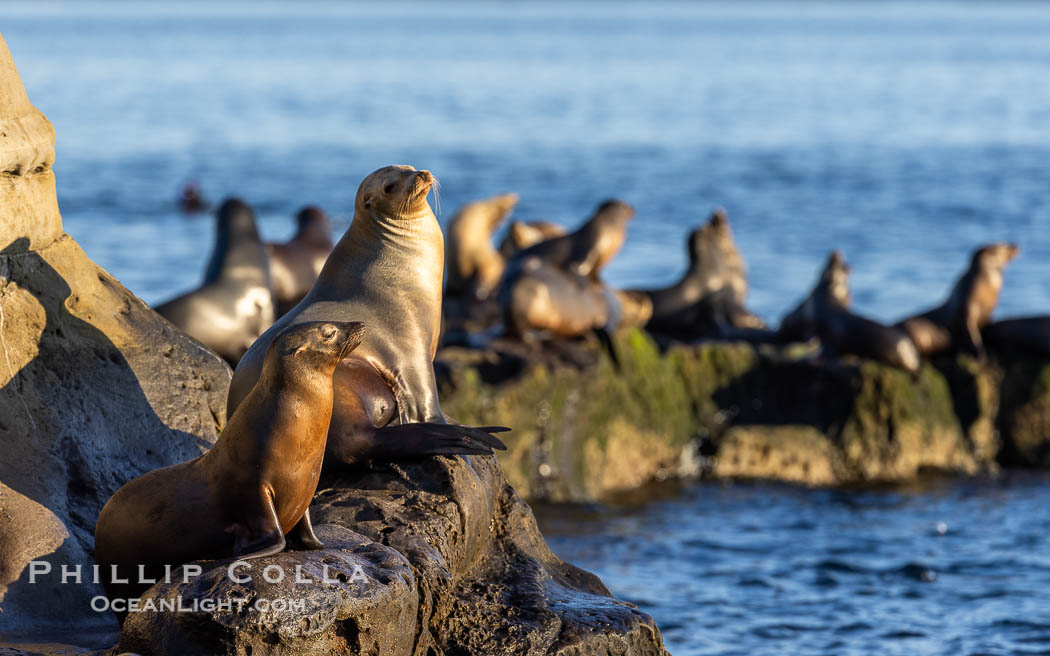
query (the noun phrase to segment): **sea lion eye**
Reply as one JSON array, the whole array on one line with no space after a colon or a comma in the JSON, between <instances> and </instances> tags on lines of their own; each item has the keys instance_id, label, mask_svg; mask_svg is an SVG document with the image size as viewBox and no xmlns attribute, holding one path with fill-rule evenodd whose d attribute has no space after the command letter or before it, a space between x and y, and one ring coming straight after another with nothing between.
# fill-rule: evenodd
<instances>
[{"instance_id":1,"label":"sea lion eye","mask_svg":"<svg viewBox=\"0 0 1050 656\"><path fill-rule=\"evenodd\" d=\"M384 192L387 196L388 195L392 194L395 188L396 184L396 183L392 182L387 184L384 188Z\"/></svg>"},{"instance_id":2,"label":"sea lion eye","mask_svg":"<svg viewBox=\"0 0 1050 656\"><path fill-rule=\"evenodd\" d=\"M322 337L325 341L332 341L336 336L338 332L335 326L329 324L325 324L327 325L322 326L320 330Z\"/></svg>"}]
</instances>

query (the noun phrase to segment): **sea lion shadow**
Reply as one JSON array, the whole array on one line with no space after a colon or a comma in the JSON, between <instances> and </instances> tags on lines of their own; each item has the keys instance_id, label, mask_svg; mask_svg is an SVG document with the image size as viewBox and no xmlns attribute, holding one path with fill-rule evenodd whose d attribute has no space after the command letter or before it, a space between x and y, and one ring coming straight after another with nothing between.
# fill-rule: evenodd
<instances>
[{"instance_id":1,"label":"sea lion shadow","mask_svg":"<svg viewBox=\"0 0 1050 656\"><path fill-rule=\"evenodd\" d=\"M142 473L194 457L211 445L209 441L195 434L169 427L156 413L139 378L119 348L100 329L73 314L66 304L80 302L64 277L37 252L28 250L29 240L23 236L0 251L4 287L14 282L19 292L29 292L42 307L45 317L34 355L0 390L7 411L0 421L7 456L0 463L0 482L50 511L64 524L68 534L52 553L33 557L51 563L53 572L65 565L93 565L94 526L103 505L121 485ZM5 600L24 600L35 609L53 586L29 583L29 567L25 565L18 578L6 587ZM35 539L18 533L27 527L11 524L0 532L0 543L18 544ZM22 328L24 317L6 316L3 338ZM88 607L69 610L69 623L84 620L80 610L95 615ZM9 357L10 339L4 339L2 355ZM139 320L133 312L126 313L129 323ZM99 277L103 284L112 284L100 270ZM91 587L89 575L84 585ZM7 357L0 366L9 365Z\"/></svg>"}]
</instances>

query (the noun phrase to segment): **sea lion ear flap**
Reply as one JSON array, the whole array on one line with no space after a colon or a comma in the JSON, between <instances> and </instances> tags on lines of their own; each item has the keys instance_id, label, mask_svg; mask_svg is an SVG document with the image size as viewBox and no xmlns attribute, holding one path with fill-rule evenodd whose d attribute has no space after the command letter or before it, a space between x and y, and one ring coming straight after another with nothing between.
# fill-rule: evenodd
<instances>
[{"instance_id":1,"label":"sea lion ear flap","mask_svg":"<svg viewBox=\"0 0 1050 656\"><path fill-rule=\"evenodd\" d=\"M372 209L372 193L366 193L363 198L363 205L365 209Z\"/></svg>"}]
</instances>

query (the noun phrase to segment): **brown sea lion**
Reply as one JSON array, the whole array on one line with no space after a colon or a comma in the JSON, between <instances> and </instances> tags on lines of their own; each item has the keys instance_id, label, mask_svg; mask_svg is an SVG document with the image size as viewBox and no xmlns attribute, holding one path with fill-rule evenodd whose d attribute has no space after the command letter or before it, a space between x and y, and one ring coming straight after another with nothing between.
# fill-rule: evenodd
<instances>
[{"instance_id":1,"label":"brown sea lion","mask_svg":"<svg viewBox=\"0 0 1050 656\"><path fill-rule=\"evenodd\" d=\"M234 411L260 377L263 356L271 341L284 329L303 322L333 320L360 320L369 327L364 341L335 373L336 399L328 440L329 463L439 454L491 454L493 448L506 448L488 433L506 429L473 428L449 424L439 404L433 361L439 337L444 256L442 232L426 198L436 178L428 171L406 166L388 166L367 175L357 191L353 221L332 252L315 284L302 302L281 318L254 343L237 366L228 395L228 414Z\"/></svg>"},{"instance_id":2,"label":"brown sea lion","mask_svg":"<svg viewBox=\"0 0 1050 656\"><path fill-rule=\"evenodd\" d=\"M445 296L483 301L498 287L505 265L504 257L493 247L492 236L518 203L518 194L504 194L481 201L469 203L459 210L449 223L447 230L446 247L446 275Z\"/></svg>"},{"instance_id":3,"label":"brown sea lion","mask_svg":"<svg viewBox=\"0 0 1050 656\"><path fill-rule=\"evenodd\" d=\"M851 298L849 288L850 269L841 251L834 251L830 256L818 282L808 297L782 320L779 332L781 341L806 341L814 337L819 338L823 355L830 357L848 354L880 361L913 373L919 370L920 358L915 346L904 332L850 312Z\"/></svg>"},{"instance_id":4,"label":"brown sea lion","mask_svg":"<svg viewBox=\"0 0 1050 656\"><path fill-rule=\"evenodd\" d=\"M271 282L278 315L283 315L304 298L320 273L333 246L330 223L327 216L318 206L308 206L301 209L296 216L297 232L292 239L284 243L267 243L266 247L270 257Z\"/></svg>"},{"instance_id":5,"label":"brown sea lion","mask_svg":"<svg viewBox=\"0 0 1050 656\"><path fill-rule=\"evenodd\" d=\"M153 308L181 330L204 344L234 365L250 346L274 321L275 311L270 284L269 259L259 234L251 208L239 199L227 199L217 212L217 238L201 287Z\"/></svg>"},{"instance_id":6,"label":"brown sea lion","mask_svg":"<svg viewBox=\"0 0 1050 656\"><path fill-rule=\"evenodd\" d=\"M666 288L651 290L635 290L650 297L653 307L652 316L646 327L650 332L675 338L689 340L724 337L733 333L735 329L764 329L766 323L744 308L747 291L746 267L733 238L727 214L723 208L716 208L706 224L691 232L687 241L688 270L678 282Z\"/></svg>"},{"instance_id":7,"label":"brown sea lion","mask_svg":"<svg viewBox=\"0 0 1050 656\"><path fill-rule=\"evenodd\" d=\"M992 243L975 250L967 270L955 284L949 296L942 305L918 315L900 321L896 326L906 332L923 355L930 355L950 350L979 355L983 353L983 342L980 330L988 324L997 305L1003 281L1003 270L1008 263L1015 258L1019 250L1015 244L1005 243Z\"/></svg>"},{"instance_id":8,"label":"brown sea lion","mask_svg":"<svg viewBox=\"0 0 1050 656\"><path fill-rule=\"evenodd\" d=\"M1014 352L1034 355L1050 360L1050 316L1042 315L1001 320L988 324L982 332L983 339L990 349L1000 352Z\"/></svg>"},{"instance_id":9,"label":"brown sea lion","mask_svg":"<svg viewBox=\"0 0 1050 656\"><path fill-rule=\"evenodd\" d=\"M327 321L298 323L279 332L267 347L259 380L233 413L212 449L196 459L143 474L122 486L103 507L95 528L95 557L108 576L116 564L118 578L128 578L127 588L107 580L107 595L137 598L144 590L138 568L143 565L143 575L151 578L168 565L175 566L195 560L231 557L246 559L274 554L286 548L286 534L300 547L316 549L322 546L312 530L308 508L317 486L333 407L333 374L340 360L360 344L364 334L363 324Z\"/></svg>"},{"instance_id":10,"label":"brown sea lion","mask_svg":"<svg viewBox=\"0 0 1050 656\"><path fill-rule=\"evenodd\" d=\"M565 235L567 231L564 227L556 223L548 221L512 221L505 236L500 243L499 252L506 260L518 252L537 243Z\"/></svg>"},{"instance_id":11,"label":"brown sea lion","mask_svg":"<svg viewBox=\"0 0 1050 656\"><path fill-rule=\"evenodd\" d=\"M635 217L635 210L628 204L615 200L607 200L600 204L594 213L582 226L572 233L537 243L515 254L508 263L508 274L513 276L519 265L529 258L539 258L550 264L598 282L601 269L619 252L626 238L627 225Z\"/></svg>"},{"instance_id":12,"label":"brown sea lion","mask_svg":"<svg viewBox=\"0 0 1050 656\"><path fill-rule=\"evenodd\" d=\"M619 306L613 294L603 285L588 278L560 268L538 257L530 257L521 263L521 270L506 281L501 296L503 302L504 322L509 334L529 341L538 334L566 338L582 336L600 329L614 330L619 321Z\"/></svg>"}]
</instances>

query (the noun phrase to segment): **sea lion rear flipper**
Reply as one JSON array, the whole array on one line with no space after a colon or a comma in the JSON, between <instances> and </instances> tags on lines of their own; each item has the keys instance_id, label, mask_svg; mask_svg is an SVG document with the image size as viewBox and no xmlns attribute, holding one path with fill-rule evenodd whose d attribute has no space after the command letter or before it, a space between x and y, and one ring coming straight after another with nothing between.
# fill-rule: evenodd
<instances>
[{"instance_id":1,"label":"sea lion rear flipper","mask_svg":"<svg viewBox=\"0 0 1050 656\"><path fill-rule=\"evenodd\" d=\"M309 509L307 509L299 521L287 535L287 540L290 546L297 549L306 550L316 550L321 549L325 546L317 537L313 530L309 514Z\"/></svg>"},{"instance_id":2,"label":"sea lion rear flipper","mask_svg":"<svg viewBox=\"0 0 1050 656\"><path fill-rule=\"evenodd\" d=\"M278 520L271 493L264 493L263 507L258 509L260 514L237 523L232 528L235 538L233 553L234 557L244 560L272 555L281 552L286 547L286 541ZM252 512L247 507L244 512Z\"/></svg>"},{"instance_id":3,"label":"sea lion rear flipper","mask_svg":"<svg viewBox=\"0 0 1050 656\"><path fill-rule=\"evenodd\" d=\"M510 430L503 427L472 427L453 424L433 423L410 423L382 427L375 432L377 453L372 457L389 459L441 455L492 455L494 449L506 450L506 444L489 433Z\"/></svg>"}]
</instances>

